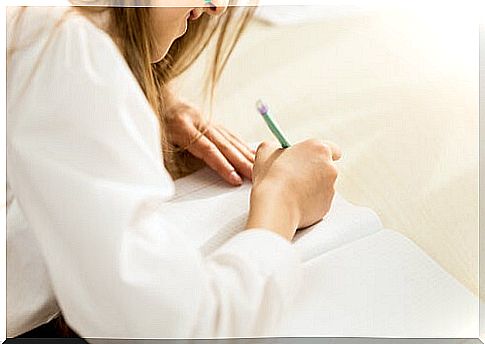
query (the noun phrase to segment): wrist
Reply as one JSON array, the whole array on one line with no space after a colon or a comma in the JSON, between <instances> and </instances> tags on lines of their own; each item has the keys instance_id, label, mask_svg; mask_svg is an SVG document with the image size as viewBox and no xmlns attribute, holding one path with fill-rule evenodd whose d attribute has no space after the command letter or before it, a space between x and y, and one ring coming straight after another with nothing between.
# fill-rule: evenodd
<instances>
[{"instance_id":1,"label":"wrist","mask_svg":"<svg viewBox=\"0 0 485 344\"><path fill-rule=\"evenodd\" d=\"M280 186L278 181L254 185L251 193L249 214L246 228L265 228L281 235L291 241L300 222L300 216L297 205L294 199Z\"/></svg>"},{"instance_id":2,"label":"wrist","mask_svg":"<svg viewBox=\"0 0 485 344\"><path fill-rule=\"evenodd\" d=\"M187 108L190 108L189 104L188 104L182 99L174 93L173 92L170 88L171 87L166 87L163 92L163 96L165 104L165 110L169 113L176 113L178 112L187 110Z\"/></svg>"}]
</instances>

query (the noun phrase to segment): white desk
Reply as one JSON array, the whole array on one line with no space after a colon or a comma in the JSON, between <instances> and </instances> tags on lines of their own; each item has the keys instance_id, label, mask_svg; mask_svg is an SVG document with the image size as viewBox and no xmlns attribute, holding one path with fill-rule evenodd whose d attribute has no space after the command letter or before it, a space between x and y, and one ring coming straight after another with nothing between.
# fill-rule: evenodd
<instances>
[{"instance_id":1,"label":"white desk","mask_svg":"<svg viewBox=\"0 0 485 344\"><path fill-rule=\"evenodd\" d=\"M255 112L255 100L262 96L272 107L276 117L292 142L309 137L319 137L333 140L341 146L344 156L341 162L337 189L345 197L355 203L371 207L380 215L385 227L398 230L413 240L446 269L472 291L477 292L478 274L478 29L473 23L434 19L421 14L383 11L345 17L341 16L303 25L275 27L254 23L238 45L220 84L215 110L215 118L251 142L272 137ZM195 102L199 100L202 81L200 75L205 66L201 60L179 83L179 91Z\"/></svg>"}]
</instances>

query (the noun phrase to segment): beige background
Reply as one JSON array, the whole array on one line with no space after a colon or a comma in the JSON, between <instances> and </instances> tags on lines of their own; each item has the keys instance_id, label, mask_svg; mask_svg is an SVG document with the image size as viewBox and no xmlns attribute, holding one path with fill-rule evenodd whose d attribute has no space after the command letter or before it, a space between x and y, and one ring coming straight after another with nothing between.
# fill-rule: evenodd
<instances>
[{"instance_id":1,"label":"beige background","mask_svg":"<svg viewBox=\"0 0 485 344\"><path fill-rule=\"evenodd\" d=\"M251 142L273 138L255 111L255 101L261 97L271 105L273 113L292 143L313 136L333 140L341 146L345 157L338 164L340 171L337 190L350 201L373 208L380 216L385 227L397 230L413 240L443 267L474 293L478 292L478 28L474 24L448 14L375 9L371 11L330 17L311 23L288 26L270 26L254 21L237 47L220 84L214 114L215 118ZM201 104L202 75L206 67L204 58L177 83L176 89L188 99Z\"/></svg>"}]
</instances>

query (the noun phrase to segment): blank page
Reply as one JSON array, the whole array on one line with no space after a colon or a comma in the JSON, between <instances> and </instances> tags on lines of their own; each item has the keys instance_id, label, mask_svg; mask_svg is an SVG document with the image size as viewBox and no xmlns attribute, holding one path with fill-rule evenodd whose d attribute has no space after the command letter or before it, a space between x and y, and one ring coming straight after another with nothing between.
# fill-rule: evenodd
<instances>
[{"instance_id":1,"label":"blank page","mask_svg":"<svg viewBox=\"0 0 485 344\"><path fill-rule=\"evenodd\" d=\"M305 264L304 288L292 309L285 313L282 325L271 335L286 336L404 337L447 337L474 338L478 337L478 318L479 312L478 299L443 269L411 241L395 231L382 230L374 234L318 257Z\"/></svg>"}]
</instances>

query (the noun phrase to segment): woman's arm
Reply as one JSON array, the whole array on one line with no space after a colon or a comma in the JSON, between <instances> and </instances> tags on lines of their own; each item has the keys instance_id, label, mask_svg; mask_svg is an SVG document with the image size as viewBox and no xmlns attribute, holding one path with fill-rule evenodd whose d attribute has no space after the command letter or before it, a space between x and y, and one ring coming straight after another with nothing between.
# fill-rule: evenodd
<instances>
[{"instance_id":1,"label":"woman's arm","mask_svg":"<svg viewBox=\"0 0 485 344\"><path fill-rule=\"evenodd\" d=\"M160 139L156 119L135 80L108 37L84 20L63 23L43 58L24 96L9 104L7 128L8 132L7 153L9 182L38 241L60 306L68 324L80 335L86 337L169 337L254 336L263 334L273 325L297 292L301 274L300 262L289 242L276 234L264 229L246 231L237 235L208 257L203 257L179 229L176 222L160 216L158 210L173 193L173 184L160 159ZM31 60L17 55L11 76L22 75L22 70L30 66Z\"/></svg>"}]
</instances>

